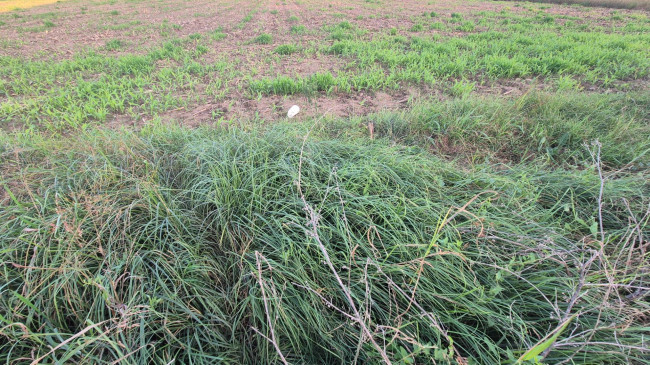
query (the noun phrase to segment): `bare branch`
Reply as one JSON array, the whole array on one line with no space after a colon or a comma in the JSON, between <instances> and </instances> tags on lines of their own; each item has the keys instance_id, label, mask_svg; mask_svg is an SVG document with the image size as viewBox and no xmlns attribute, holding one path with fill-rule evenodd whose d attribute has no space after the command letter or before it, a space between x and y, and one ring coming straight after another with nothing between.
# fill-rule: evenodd
<instances>
[{"instance_id":1,"label":"bare branch","mask_svg":"<svg viewBox=\"0 0 650 365\"><path fill-rule=\"evenodd\" d=\"M343 292L353 313L354 320L360 325L364 333L368 338L379 353L386 364L392 364L386 353L375 340L373 335L366 325L348 289L343 282L331 260L327 250L320 237L318 231L318 225L320 217L317 213L307 201L302 188L302 167L304 156L304 148L309 135L318 122L316 121L305 137L302 144L300 153L298 173L298 178L296 183L299 194L302 201L308 222L307 223L308 228L305 232L307 236L313 238L317 243L326 263L332 272L339 286Z\"/></svg>"},{"instance_id":2,"label":"bare branch","mask_svg":"<svg viewBox=\"0 0 650 365\"><path fill-rule=\"evenodd\" d=\"M257 268L257 275L258 281L260 286L264 304L265 312L271 335L270 340L267 336L263 336L272 343L281 360L284 365L288 365L288 364L277 343L275 336L270 314L269 312L267 300L265 292L264 285L261 274L262 270L261 267L260 258L262 255L257 251L255 251ZM255 331L259 333L254 327L252 327Z\"/></svg>"}]
</instances>

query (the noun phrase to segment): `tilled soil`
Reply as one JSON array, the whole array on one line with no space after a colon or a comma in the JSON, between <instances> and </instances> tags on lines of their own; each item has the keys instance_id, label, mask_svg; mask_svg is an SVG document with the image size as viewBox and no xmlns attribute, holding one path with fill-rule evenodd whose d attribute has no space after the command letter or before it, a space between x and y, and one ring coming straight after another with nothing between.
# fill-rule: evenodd
<instances>
[{"instance_id":1,"label":"tilled soil","mask_svg":"<svg viewBox=\"0 0 650 365\"><path fill-rule=\"evenodd\" d=\"M365 32L367 37L391 28L410 28L424 12L436 12L440 18L448 19L452 13L460 13L468 20L481 11L500 11L504 9L516 13L527 13L530 9L505 2L428 1L409 0L395 1L371 1L359 0L337 1L303 0L299 1L173 0L151 1L144 0L118 1L73 0L1 14L0 41L0 55L55 61L70 58L81 52L94 51L113 55L142 54L172 38L183 38L196 33L206 36L219 28L227 36L218 42L201 58L202 64L226 60L242 76L254 69L257 77L272 77L276 75L301 76L328 71L335 74L353 65L354 61L318 52L294 57L269 58L277 45L289 43L315 48L329 40L324 27L346 20ZM237 75L229 84L229 93L219 101L190 103L184 107L164 112L161 116L163 120L172 120L191 125L215 121L215 116L223 119L252 118L271 120L282 119L291 105L297 104L302 107L300 118L324 114L340 116L364 115L378 111L406 108L411 102L424 99L438 100L448 97L439 89L428 86L405 85L401 89L347 94L336 93L312 95L264 96L253 98L245 92L246 78ZM479 93L516 96L535 88L544 88L544 83L533 79L501 80L488 84L478 84L475 91ZM598 22L612 13L610 8L581 8L542 4L548 14L560 14L579 18L579 22ZM146 122L151 116L134 119L123 115L111 115L108 125L135 124ZM250 40L262 33L273 34L273 43L266 45L254 44ZM124 40L125 45L118 51L106 51L105 44L112 39ZM463 36L467 34L450 31L425 30L423 34L439 34L445 36ZM200 80L194 93L202 94L209 80ZM306 27L301 34L291 33L291 27L298 25ZM43 27L45 21L51 22L55 26ZM194 100L209 99L194 95ZM617 10L621 15L632 11Z\"/></svg>"}]
</instances>

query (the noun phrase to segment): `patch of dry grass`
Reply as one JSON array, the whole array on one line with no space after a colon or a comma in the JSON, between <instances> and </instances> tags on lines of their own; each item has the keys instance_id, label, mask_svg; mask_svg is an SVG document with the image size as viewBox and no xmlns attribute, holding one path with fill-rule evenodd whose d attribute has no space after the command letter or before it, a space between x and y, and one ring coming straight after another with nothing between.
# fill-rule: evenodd
<instances>
[{"instance_id":1,"label":"patch of dry grass","mask_svg":"<svg viewBox=\"0 0 650 365\"><path fill-rule=\"evenodd\" d=\"M9 11L17 9L23 9L54 3L59 1L56 0L5 0L0 2L0 13Z\"/></svg>"}]
</instances>

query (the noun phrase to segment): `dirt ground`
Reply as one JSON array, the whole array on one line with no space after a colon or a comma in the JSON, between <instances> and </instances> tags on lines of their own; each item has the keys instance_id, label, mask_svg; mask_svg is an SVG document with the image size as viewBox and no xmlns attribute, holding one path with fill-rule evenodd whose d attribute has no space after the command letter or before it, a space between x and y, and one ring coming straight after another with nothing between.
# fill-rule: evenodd
<instances>
[{"instance_id":1,"label":"dirt ground","mask_svg":"<svg viewBox=\"0 0 650 365\"><path fill-rule=\"evenodd\" d=\"M151 1L145 0L71 0L52 4L1 14L0 41L5 44L0 54L35 59L59 60L72 58L77 53L91 50L101 52L109 39L126 39L125 47L111 54L142 54L172 37L183 38L195 33L204 34L220 29L227 35L203 56L203 62L225 60L238 70L258 70L258 75L271 77L276 74L307 75L317 72L345 70L348 60L321 53L298 58L287 57L276 61L271 70L263 60L278 44L297 43L306 47L317 45L326 38L323 26L347 20L369 35L395 27L402 29L412 26L424 12L435 12L447 20L454 13L460 13L468 19L482 11L500 11L504 9L516 13L529 11L510 2L470 1L430 1L410 0L377 2L370 0L323 1L315 0L266 0L254 1L232 0L200 0L196 1L170 0ZM235 85L246 80L234 79L228 96L217 102L197 103L165 112L161 118L193 125L209 122L216 114L227 119L262 116L268 120L283 118L290 106L296 104L302 107L301 118L324 114L343 116L363 115L379 111L406 108L412 102L425 99L439 100L447 97L439 88L406 86L399 90L309 96L265 96L253 99ZM516 79L490 84L477 85L477 93L507 95L523 94L533 88L543 88L539 81L531 79ZM567 7L548 4L534 4L543 7L550 13L578 17L580 22L596 21L612 13L612 9ZM112 115L109 125L147 123L147 116L137 120L121 115ZM268 45L251 44L250 40L261 33L273 34L273 43ZM290 32L293 25L303 25L306 31L298 36ZM441 35L456 35L443 31L430 30ZM52 22L54 26L42 28L45 21ZM201 86L194 92L202 93ZM618 13L631 12L618 9Z\"/></svg>"},{"instance_id":2,"label":"dirt ground","mask_svg":"<svg viewBox=\"0 0 650 365\"><path fill-rule=\"evenodd\" d=\"M137 52L164 41L165 37L158 30L164 22L181 27L172 31L174 36L182 37L195 33L205 33L221 27L229 36L221 45L220 52L230 52L241 48L240 43L263 31L278 37L276 44L293 39L288 31L293 24L301 24L314 31L311 36L302 37L302 43L323 39L317 34L323 25L343 20L351 20L360 28L372 32L397 27L407 27L414 24L413 18L425 12L435 11L442 18L448 18L453 12L468 16L483 11L499 11L505 8L514 13L525 13L527 9L504 2L485 2L456 0L427 2L418 0L386 1L378 4L361 0L345 1L294 0L288 1L199 0L195 1L169 0L153 1L141 0L121 1L70 0L13 12L15 16L3 13L2 39L21 43L21 47L13 50L11 54L18 54L28 57L50 57L63 58L81 50L100 48L110 39L125 38L129 40L129 48L123 52ZM579 17L584 23L603 18L614 11L606 8L580 8L542 4L549 13ZM45 19L51 19L57 26L42 32L25 33L24 29L38 26ZM254 17L244 28L236 27L249 13ZM299 18L296 23L287 20L292 16ZM625 10L615 10L619 13L630 13L635 11Z\"/></svg>"}]
</instances>

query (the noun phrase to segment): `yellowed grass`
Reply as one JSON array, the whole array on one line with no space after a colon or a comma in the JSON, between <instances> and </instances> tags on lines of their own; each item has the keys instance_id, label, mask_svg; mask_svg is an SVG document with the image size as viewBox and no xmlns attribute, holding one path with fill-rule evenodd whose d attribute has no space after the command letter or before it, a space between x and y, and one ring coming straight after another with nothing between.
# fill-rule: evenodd
<instances>
[{"instance_id":1,"label":"yellowed grass","mask_svg":"<svg viewBox=\"0 0 650 365\"><path fill-rule=\"evenodd\" d=\"M13 10L17 8L23 9L38 6L44 5L56 2L60 0L0 0L0 12L5 12Z\"/></svg>"}]
</instances>

